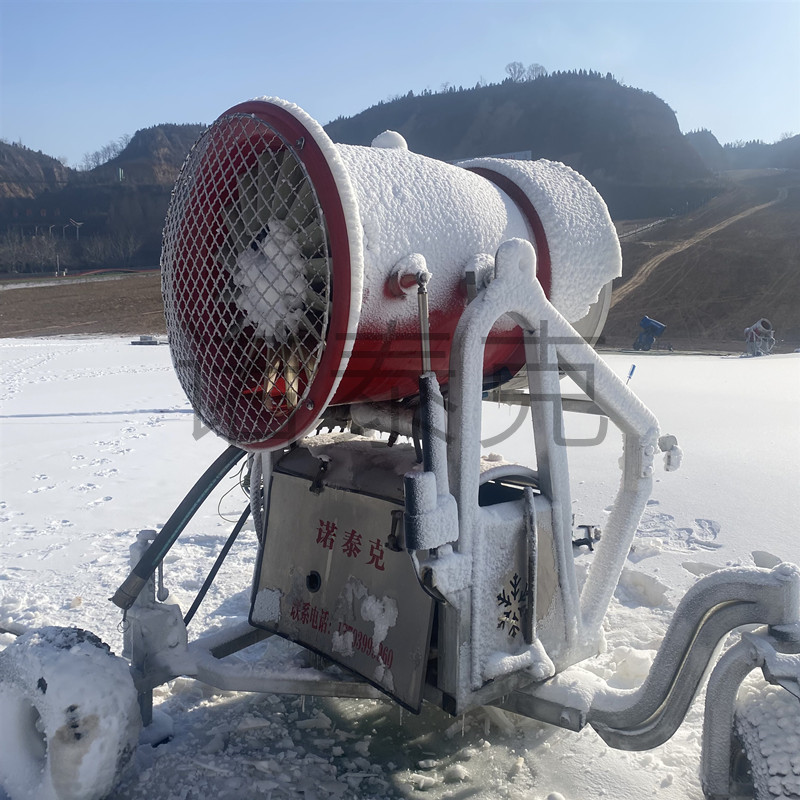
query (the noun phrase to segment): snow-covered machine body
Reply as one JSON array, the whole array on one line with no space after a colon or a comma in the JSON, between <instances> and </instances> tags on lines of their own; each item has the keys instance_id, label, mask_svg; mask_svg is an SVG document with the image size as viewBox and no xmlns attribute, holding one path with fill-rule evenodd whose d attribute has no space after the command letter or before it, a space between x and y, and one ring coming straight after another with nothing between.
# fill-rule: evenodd
<instances>
[{"instance_id":1,"label":"snow-covered machine body","mask_svg":"<svg viewBox=\"0 0 800 800\"><path fill-rule=\"evenodd\" d=\"M537 247L540 280L556 306L572 323L592 312L583 323L589 335L603 327L611 280L621 272L620 248L604 203L587 181L561 163L477 160L460 168L410 153L400 137L385 137L369 148L333 144L319 125L297 107L277 100L260 100L234 107L213 124L192 150L175 189L165 229L162 261L166 319L177 373L200 418L226 439L249 448L274 449L308 434L329 404L398 399L417 394L420 341L416 296L417 275L429 275L430 367L444 383L449 371L450 342L467 299L466 273L480 286L491 278L494 255L501 242L518 236ZM520 330L504 318L493 329L486 346L485 374L498 378L518 371L524 360Z\"/></svg>"},{"instance_id":2,"label":"snow-covered machine body","mask_svg":"<svg viewBox=\"0 0 800 800\"><path fill-rule=\"evenodd\" d=\"M165 225L162 268L165 311L175 369L196 414L230 446L207 470L158 534L143 530L132 550L132 571L112 599L125 612L127 653L145 724L151 720L153 687L182 674L225 689L352 697L389 697L416 713L425 701L456 715L487 704L577 731L589 724L614 748L647 749L668 739L683 719L721 639L739 625L764 625L726 653L709 682L702 783L709 799L730 797L731 730L737 686L748 672L760 666L768 679L800 697L800 572L795 566L721 570L698 581L679 606L646 681L635 693L616 690L575 666L600 652L603 620L661 463L670 472L681 465L677 438L661 433L656 418L592 349L609 309L611 281L621 273L620 245L604 202L588 182L564 164L483 158L452 166L412 153L398 133L384 132L368 147L334 144L314 119L287 102L264 98L237 105L217 119L192 149L176 184ZM187 615L157 595L154 575L196 509L234 465L247 458L249 503ZM621 479L602 538L575 536L563 413L590 413L622 430ZM259 539L248 622L189 642L186 627L249 513ZM486 397L531 408L531 465L512 464L481 451L481 410ZM278 675L266 665L241 669L225 657L275 633L318 655L303 674ZM591 566L579 581L572 552L582 542L594 548ZM584 392L580 399L561 396L564 374Z\"/></svg>"}]
</instances>

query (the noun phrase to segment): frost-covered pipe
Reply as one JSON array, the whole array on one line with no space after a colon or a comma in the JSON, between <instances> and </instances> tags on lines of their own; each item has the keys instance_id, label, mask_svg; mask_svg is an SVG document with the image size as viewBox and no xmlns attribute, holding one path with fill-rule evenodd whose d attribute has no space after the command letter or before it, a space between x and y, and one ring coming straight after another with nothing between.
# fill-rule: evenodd
<instances>
[{"instance_id":1,"label":"frost-covered pipe","mask_svg":"<svg viewBox=\"0 0 800 800\"><path fill-rule=\"evenodd\" d=\"M414 436L414 409L389 403L377 404L365 404L352 404L349 409L352 422L362 428L369 430L375 430L387 433L396 433L402 436L410 437Z\"/></svg>"},{"instance_id":2,"label":"frost-covered pipe","mask_svg":"<svg viewBox=\"0 0 800 800\"><path fill-rule=\"evenodd\" d=\"M597 549L581 594L581 615L587 644L598 634L609 603L619 579L639 522L652 490L652 458L644 454L651 449L654 454L658 436L657 428L650 428L641 434L627 433L623 436L623 465L621 482L603 534L603 546Z\"/></svg>"},{"instance_id":3,"label":"frost-covered pipe","mask_svg":"<svg viewBox=\"0 0 800 800\"><path fill-rule=\"evenodd\" d=\"M743 680L764 661L749 639L743 638L726 651L717 664L709 679L706 696L701 757L701 780L704 796L713 800L728 800L731 790L731 760L732 750L731 733L734 723L736 694Z\"/></svg>"},{"instance_id":4,"label":"frost-covered pipe","mask_svg":"<svg viewBox=\"0 0 800 800\"><path fill-rule=\"evenodd\" d=\"M632 750L648 749L664 742L674 733L688 709L714 651L721 639L734 628L749 624L787 625L798 621L797 592L800 585L800 571L795 565L781 564L771 570L752 568L733 568L720 570L703 578L688 591L676 610L661 646L645 681L637 690L621 690L608 687L595 695L587 718L605 741L617 748ZM708 684L710 694L719 691L719 685Z\"/></svg>"}]
</instances>

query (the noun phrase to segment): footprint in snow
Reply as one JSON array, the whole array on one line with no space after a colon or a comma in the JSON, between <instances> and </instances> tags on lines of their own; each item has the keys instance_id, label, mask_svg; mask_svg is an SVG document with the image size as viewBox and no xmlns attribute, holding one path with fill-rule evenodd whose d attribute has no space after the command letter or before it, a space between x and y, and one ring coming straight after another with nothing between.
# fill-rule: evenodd
<instances>
[{"instance_id":1,"label":"footprint in snow","mask_svg":"<svg viewBox=\"0 0 800 800\"><path fill-rule=\"evenodd\" d=\"M42 486L35 489L30 489L25 493L32 494L36 494L42 492L51 490L55 488L55 485L48 485L46 486Z\"/></svg>"},{"instance_id":2,"label":"footprint in snow","mask_svg":"<svg viewBox=\"0 0 800 800\"><path fill-rule=\"evenodd\" d=\"M137 439L147 437L148 435L147 433L138 431L138 429L134 426L126 427L122 432L124 439Z\"/></svg>"},{"instance_id":3,"label":"footprint in snow","mask_svg":"<svg viewBox=\"0 0 800 800\"><path fill-rule=\"evenodd\" d=\"M675 525L673 516L662 512L651 512L647 509L642 517L637 531L640 535L647 536L663 536L678 530Z\"/></svg>"},{"instance_id":4,"label":"footprint in snow","mask_svg":"<svg viewBox=\"0 0 800 800\"><path fill-rule=\"evenodd\" d=\"M87 507L91 508L96 507L102 504L112 500L112 496L104 496L104 497L96 499L87 503Z\"/></svg>"},{"instance_id":5,"label":"footprint in snow","mask_svg":"<svg viewBox=\"0 0 800 800\"><path fill-rule=\"evenodd\" d=\"M713 520L699 518L695 520L695 526L687 540L690 543L702 548L713 549L721 547L721 544L715 541L721 529L720 524Z\"/></svg>"},{"instance_id":6,"label":"footprint in snow","mask_svg":"<svg viewBox=\"0 0 800 800\"><path fill-rule=\"evenodd\" d=\"M52 544L39 553L37 557L40 562L47 559L55 552L64 548L64 544Z\"/></svg>"},{"instance_id":7,"label":"footprint in snow","mask_svg":"<svg viewBox=\"0 0 800 800\"><path fill-rule=\"evenodd\" d=\"M98 489L99 488L97 484L91 483L83 483L73 488L77 491L83 493Z\"/></svg>"},{"instance_id":8,"label":"footprint in snow","mask_svg":"<svg viewBox=\"0 0 800 800\"><path fill-rule=\"evenodd\" d=\"M104 469L96 471L94 474L95 477L108 477L117 474L119 470L115 468L107 468L109 469Z\"/></svg>"},{"instance_id":9,"label":"footprint in snow","mask_svg":"<svg viewBox=\"0 0 800 800\"><path fill-rule=\"evenodd\" d=\"M673 550L710 550L719 548L721 544L716 541L721 529L720 523L710 519L696 518L692 527L679 527L672 515L654 509L658 504L658 500L647 505L637 530L637 539L657 538L662 541L663 548Z\"/></svg>"}]
</instances>

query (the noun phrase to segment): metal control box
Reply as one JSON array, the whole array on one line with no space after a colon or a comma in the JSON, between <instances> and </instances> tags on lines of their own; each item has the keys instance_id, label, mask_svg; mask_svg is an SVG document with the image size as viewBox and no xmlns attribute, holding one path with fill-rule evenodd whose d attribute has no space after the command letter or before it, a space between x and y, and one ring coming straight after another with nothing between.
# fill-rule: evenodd
<instances>
[{"instance_id":1,"label":"metal control box","mask_svg":"<svg viewBox=\"0 0 800 800\"><path fill-rule=\"evenodd\" d=\"M355 672L413 711L419 711L426 672L434 601L420 586L410 553L403 546L402 474L407 456L400 447L390 464L372 464L368 480L351 472L352 459L337 460L338 453L317 458L304 448L297 448L277 464L271 481L266 532L251 613L251 624L274 632L324 655ZM372 493L354 490L367 484Z\"/></svg>"}]
</instances>

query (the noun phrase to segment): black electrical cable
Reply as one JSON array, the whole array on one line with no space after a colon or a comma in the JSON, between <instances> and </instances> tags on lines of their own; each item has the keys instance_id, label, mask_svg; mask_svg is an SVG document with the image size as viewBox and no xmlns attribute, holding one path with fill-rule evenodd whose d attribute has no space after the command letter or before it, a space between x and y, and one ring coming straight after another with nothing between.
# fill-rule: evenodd
<instances>
[{"instance_id":1,"label":"black electrical cable","mask_svg":"<svg viewBox=\"0 0 800 800\"><path fill-rule=\"evenodd\" d=\"M110 600L125 611L131 607L144 586L200 506L211 492L239 460L247 453L243 450L231 444L204 473L176 509L123 583Z\"/></svg>"},{"instance_id":2,"label":"black electrical cable","mask_svg":"<svg viewBox=\"0 0 800 800\"><path fill-rule=\"evenodd\" d=\"M188 626L203 600L214 580L223 562L244 525L250 514L250 507L248 506L242 513L227 540L208 575L191 606L184 617L184 625Z\"/></svg>"}]
</instances>

